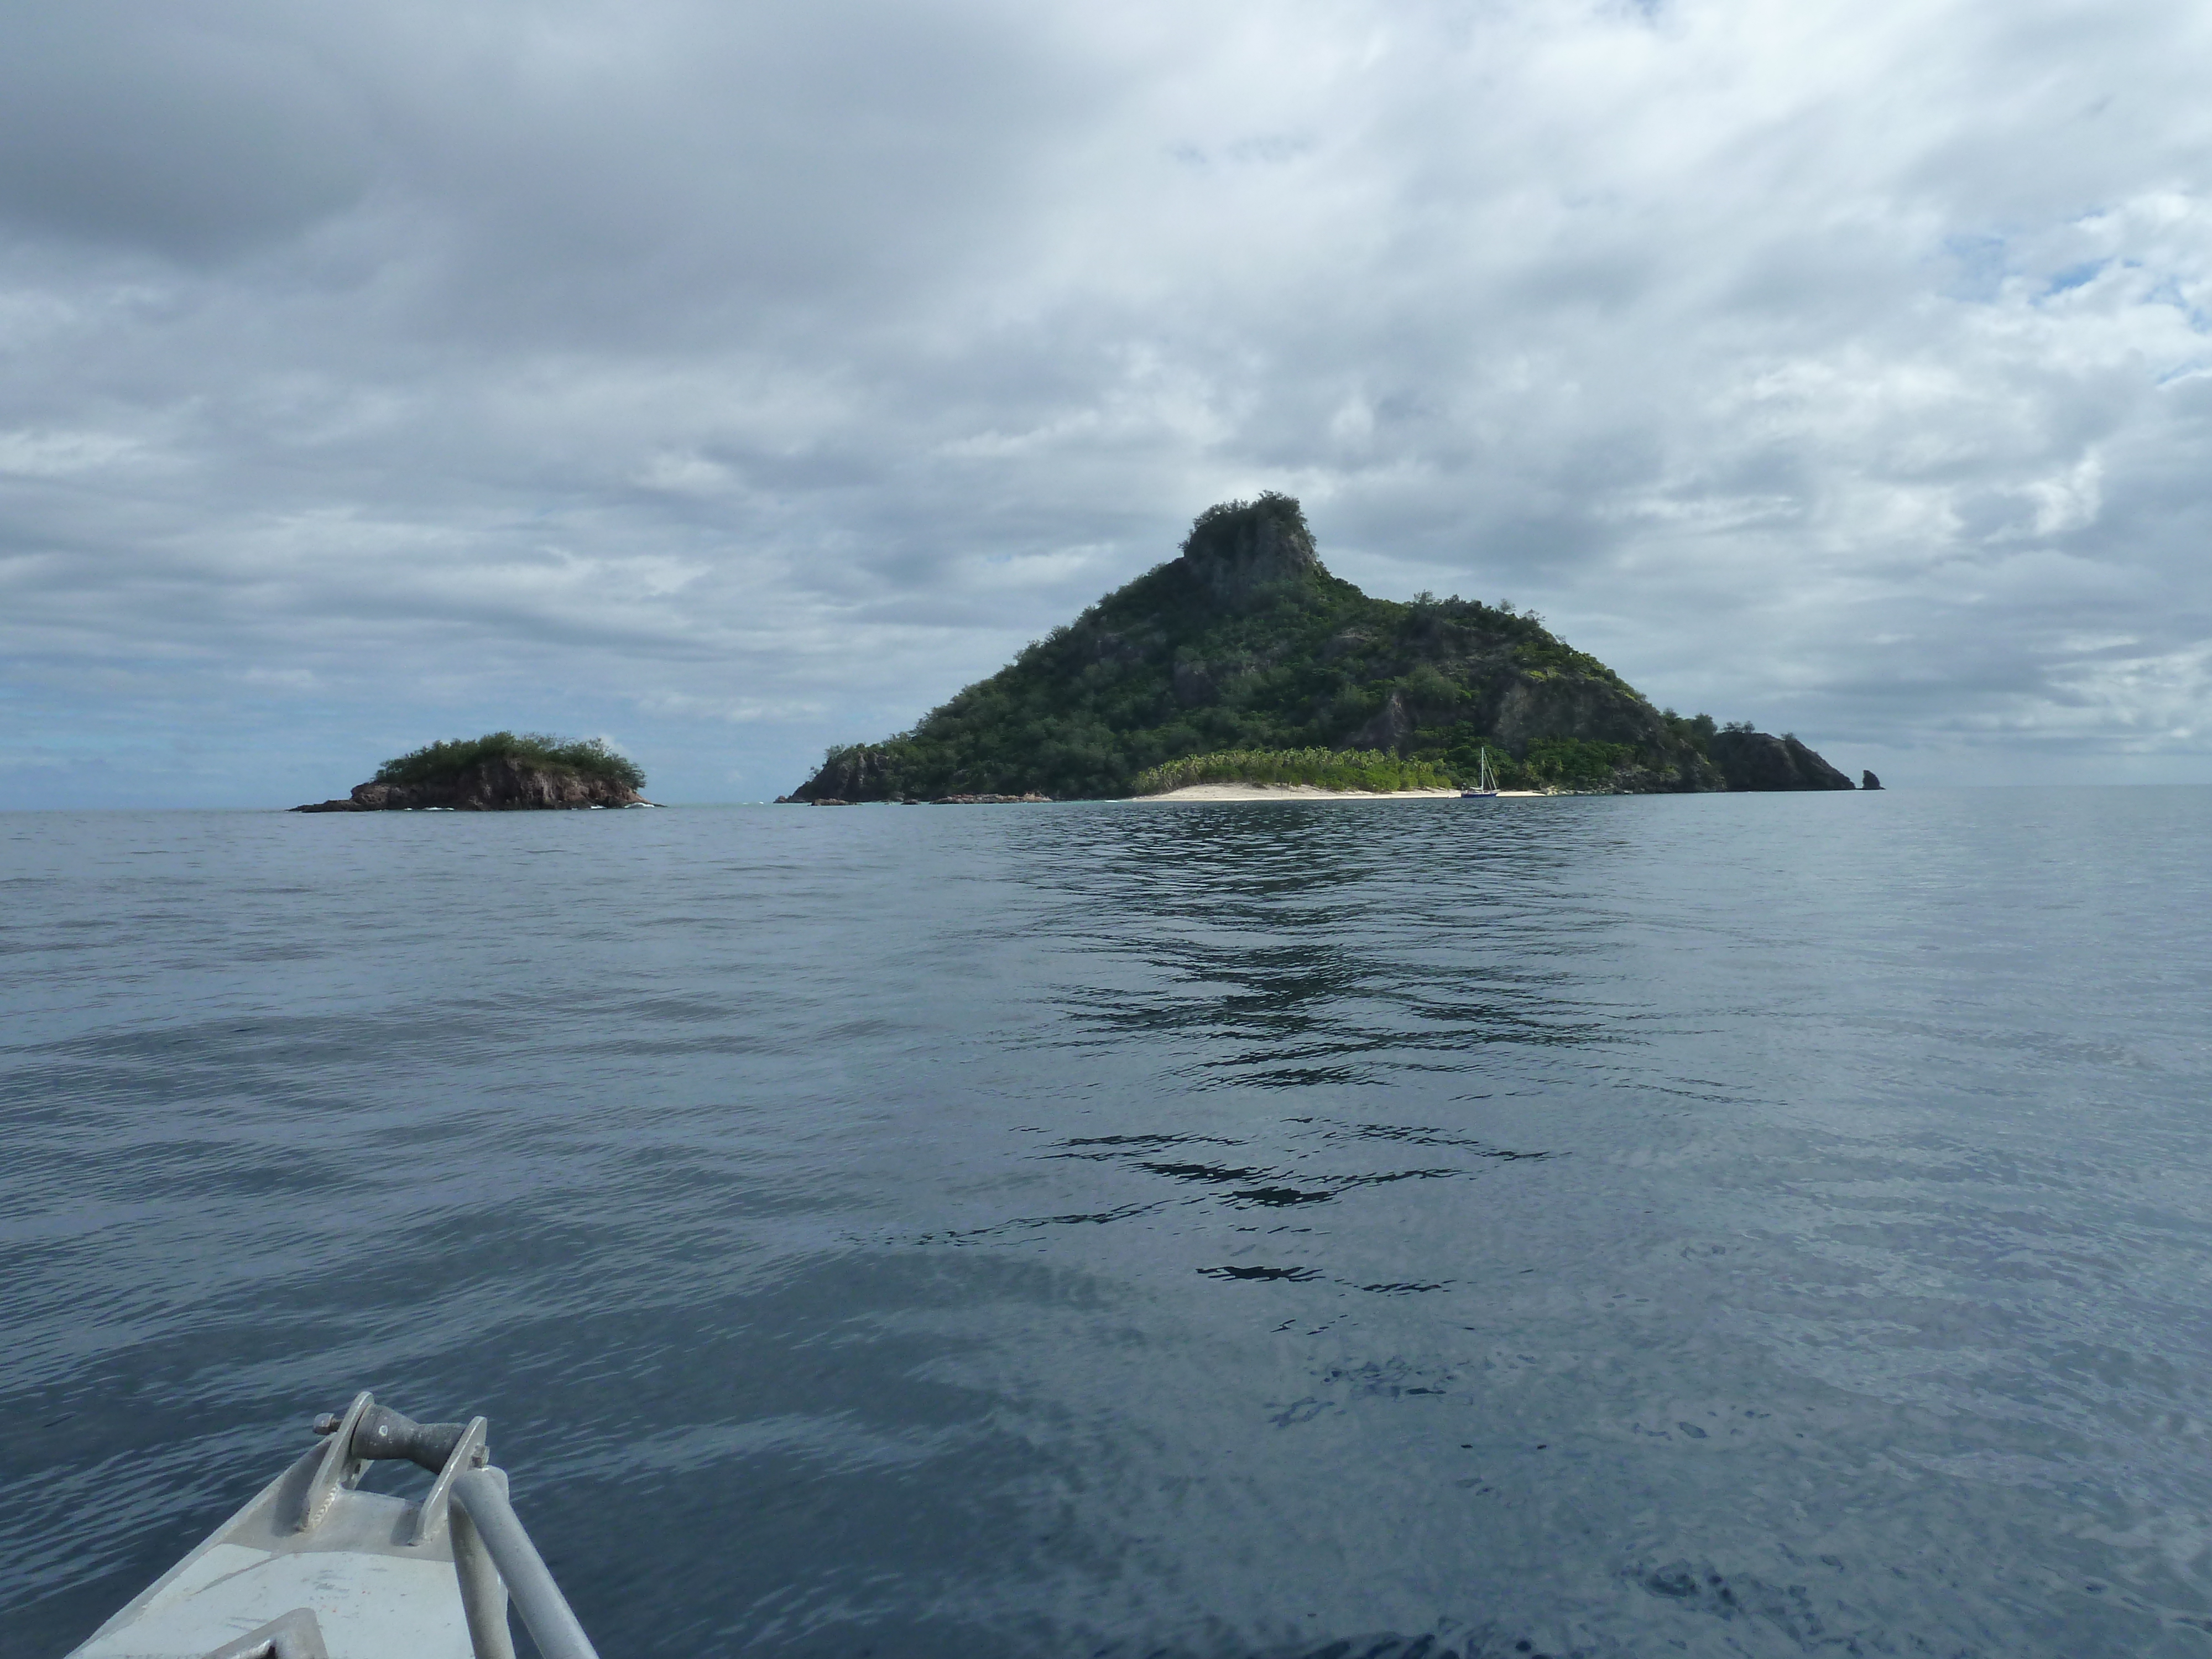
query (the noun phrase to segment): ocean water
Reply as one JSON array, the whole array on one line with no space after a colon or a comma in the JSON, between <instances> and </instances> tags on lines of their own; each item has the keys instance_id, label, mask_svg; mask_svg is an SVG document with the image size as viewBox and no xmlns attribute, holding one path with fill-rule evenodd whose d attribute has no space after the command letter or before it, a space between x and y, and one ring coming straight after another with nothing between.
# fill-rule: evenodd
<instances>
[{"instance_id":1,"label":"ocean water","mask_svg":"<svg viewBox=\"0 0 2212 1659\"><path fill-rule=\"evenodd\" d=\"M0 838L0 1652L59 1656L272 1476L357 1388L422 1418L486 1413L520 1511L606 1656L697 1656L1924 1655L2212 1655L2211 790L2142 789L1419 803L714 810L532 815L6 814Z\"/></svg>"}]
</instances>

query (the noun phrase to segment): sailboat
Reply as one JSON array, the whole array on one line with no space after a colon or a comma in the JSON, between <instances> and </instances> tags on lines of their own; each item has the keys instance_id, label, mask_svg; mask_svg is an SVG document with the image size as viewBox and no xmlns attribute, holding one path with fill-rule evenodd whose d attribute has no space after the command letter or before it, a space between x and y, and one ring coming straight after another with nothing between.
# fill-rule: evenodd
<instances>
[{"instance_id":1,"label":"sailboat","mask_svg":"<svg viewBox=\"0 0 2212 1659\"><path fill-rule=\"evenodd\" d=\"M1487 750L1486 745L1479 752L1479 779L1475 787L1462 789L1461 799L1495 798L1499 793L1487 761Z\"/></svg>"}]
</instances>

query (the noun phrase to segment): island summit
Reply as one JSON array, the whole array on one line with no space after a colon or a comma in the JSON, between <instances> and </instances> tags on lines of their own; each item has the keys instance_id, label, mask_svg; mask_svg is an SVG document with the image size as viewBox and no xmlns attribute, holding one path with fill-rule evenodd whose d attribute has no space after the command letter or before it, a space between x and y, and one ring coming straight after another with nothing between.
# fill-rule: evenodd
<instances>
[{"instance_id":1,"label":"island summit","mask_svg":"<svg viewBox=\"0 0 2212 1659\"><path fill-rule=\"evenodd\" d=\"M1179 555L1102 599L897 737L830 750L821 769L784 800L800 802L1128 797L1203 779L1249 778L1376 790L1474 782L1483 753L1504 787L1626 793L1854 787L1849 779L1800 742L1656 708L1603 664L1557 639L1535 616L1456 598L1400 603L1373 598L1324 569L1297 500L1273 493L1212 507L1196 519Z\"/></svg>"}]
</instances>

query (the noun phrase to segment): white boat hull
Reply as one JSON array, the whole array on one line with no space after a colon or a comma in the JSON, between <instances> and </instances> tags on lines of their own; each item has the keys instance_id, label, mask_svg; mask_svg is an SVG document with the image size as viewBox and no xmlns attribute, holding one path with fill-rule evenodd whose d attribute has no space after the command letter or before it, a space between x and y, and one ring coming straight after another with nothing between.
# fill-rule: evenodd
<instances>
[{"instance_id":1,"label":"white boat hull","mask_svg":"<svg viewBox=\"0 0 2212 1659\"><path fill-rule=\"evenodd\" d=\"M511 1598L544 1659L597 1659L596 1652L509 1504L506 1474L490 1463L484 1418L461 1424L416 1424L361 1393L346 1413L318 1419L316 1431L327 1437L76 1650L69 1659L514 1659L508 1617ZM358 1482L373 1462L412 1461L434 1477L419 1503L358 1490Z\"/></svg>"},{"instance_id":2,"label":"white boat hull","mask_svg":"<svg viewBox=\"0 0 2212 1659\"><path fill-rule=\"evenodd\" d=\"M301 1498L323 1456L319 1447L308 1453L73 1652L70 1659L204 1659L303 1608L308 1613L327 1659L471 1659L472 1649L459 1590L449 1532L412 1544L417 1506L399 1498L353 1490L339 1491L313 1531L294 1530Z\"/></svg>"}]
</instances>

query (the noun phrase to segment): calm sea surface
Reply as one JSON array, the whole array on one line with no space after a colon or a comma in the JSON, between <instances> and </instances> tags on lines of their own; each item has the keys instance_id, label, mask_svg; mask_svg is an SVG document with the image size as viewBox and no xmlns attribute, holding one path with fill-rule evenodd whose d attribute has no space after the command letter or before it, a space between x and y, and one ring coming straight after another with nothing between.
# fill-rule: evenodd
<instances>
[{"instance_id":1,"label":"calm sea surface","mask_svg":"<svg viewBox=\"0 0 2212 1659\"><path fill-rule=\"evenodd\" d=\"M307 1444L307 1420L363 1388L419 1418L487 1413L520 1510L607 1658L740 1654L933 1658L1363 1654L2212 1656L2212 791L2139 789L1364 804L708 810L532 815L6 814L0 834L0 1652L46 1659L81 1639Z\"/></svg>"}]
</instances>

